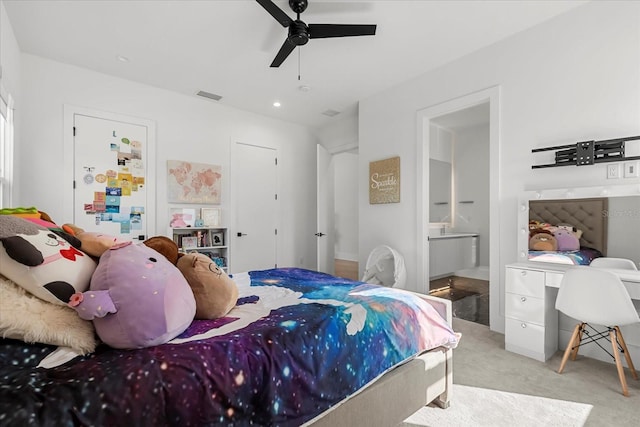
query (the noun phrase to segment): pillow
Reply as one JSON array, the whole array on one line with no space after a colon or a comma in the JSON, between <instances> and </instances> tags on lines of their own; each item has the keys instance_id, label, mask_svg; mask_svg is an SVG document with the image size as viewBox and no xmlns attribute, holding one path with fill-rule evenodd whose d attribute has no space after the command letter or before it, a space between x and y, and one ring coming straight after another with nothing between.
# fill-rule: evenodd
<instances>
[{"instance_id":1,"label":"pillow","mask_svg":"<svg viewBox=\"0 0 640 427\"><path fill-rule=\"evenodd\" d=\"M151 248L164 255L172 264L176 265L177 262L180 255L177 244L171 239L165 236L156 236L148 239L143 242L143 244Z\"/></svg>"},{"instance_id":2,"label":"pillow","mask_svg":"<svg viewBox=\"0 0 640 427\"><path fill-rule=\"evenodd\" d=\"M10 280L0 275L0 336L23 341L29 343L37 342L52 345L70 347L83 355L95 351L96 343L93 325L89 321L83 320L70 308L46 302L30 294Z\"/></svg>"},{"instance_id":3,"label":"pillow","mask_svg":"<svg viewBox=\"0 0 640 427\"><path fill-rule=\"evenodd\" d=\"M163 344L179 335L192 323L196 309L196 305L193 294L186 280L178 269L160 253L144 245L127 242L112 247L103 254L92 278L89 291L74 294L69 305L75 309L80 317L87 320L92 320L99 338L111 347L125 349L143 348Z\"/></svg>"},{"instance_id":4,"label":"pillow","mask_svg":"<svg viewBox=\"0 0 640 427\"><path fill-rule=\"evenodd\" d=\"M34 207L25 208L21 207L16 208L8 208L0 209L0 215L10 215L28 218L36 218L40 219L42 217L40 212Z\"/></svg>"},{"instance_id":5,"label":"pillow","mask_svg":"<svg viewBox=\"0 0 640 427\"><path fill-rule=\"evenodd\" d=\"M112 247L124 241L119 241L117 237L99 232L87 232L83 229L72 224L65 224L61 227L63 231L77 239L79 247L83 252L93 257L98 258L106 251Z\"/></svg>"},{"instance_id":6,"label":"pillow","mask_svg":"<svg viewBox=\"0 0 640 427\"><path fill-rule=\"evenodd\" d=\"M557 247L559 251L572 251L579 250L580 246L578 238L574 235L573 231L570 231L564 228L558 228L554 234L557 242Z\"/></svg>"},{"instance_id":7,"label":"pillow","mask_svg":"<svg viewBox=\"0 0 640 427\"><path fill-rule=\"evenodd\" d=\"M70 296L76 292L81 292L87 289L92 275L96 267L96 263L90 257L74 247L57 233L33 221L43 221L35 219L26 219L9 215L0 215L0 273L13 281L32 294L46 301L57 304L64 305L69 301Z\"/></svg>"},{"instance_id":8,"label":"pillow","mask_svg":"<svg viewBox=\"0 0 640 427\"><path fill-rule=\"evenodd\" d=\"M529 241L529 249L536 251L558 251L558 244L556 238L551 234L544 232L542 233L538 233L532 236Z\"/></svg>"}]
</instances>

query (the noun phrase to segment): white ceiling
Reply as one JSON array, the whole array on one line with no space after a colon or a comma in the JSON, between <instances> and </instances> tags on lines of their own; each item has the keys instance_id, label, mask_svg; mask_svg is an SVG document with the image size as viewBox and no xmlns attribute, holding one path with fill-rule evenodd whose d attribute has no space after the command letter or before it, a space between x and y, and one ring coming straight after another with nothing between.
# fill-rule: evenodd
<instances>
[{"instance_id":1,"label":"white ceiling","mask_svg":"<svg viewBox=\"0 0 640 427\"><path fill-rule=\"evenodd\" d=\"M490 121L490 102L485 102L474 106L470 107L440 116L434 118L430 121L438 125L451 130L458 131L471 127L482 125L489 125Z\"/></svg>"},{"instance_id":2,"label":"white ceiling","mask_svg":"<svg viewBox=\"0 0 640 427\"><path fill-rule=\"evenodd\" d=\"M560 14L584 3L584 1L529 1L519 0L473 1L353 1L312 0L300 19L308 23L377 24L377 34L373 36L326 39L313 39L300 48L300 80L298 80L298 49L278 69L269 67L288 32L257 3L251 0L161 1L110 1L88 0L56 1L4 0L7 13L22 52L29 53L192 96L201 90L223 96L218 103L318 128L356 111L358 101ZM287 1L275 1L278 6L294 18ZM331 119L321 113L330 109L342 113ZM283 105L279 108L271 106L276 99ZM118 61L118 55L128 58L128 62ZM303 85L311 88L305 92L298 89Z\"/></svg>"}]
</instances>

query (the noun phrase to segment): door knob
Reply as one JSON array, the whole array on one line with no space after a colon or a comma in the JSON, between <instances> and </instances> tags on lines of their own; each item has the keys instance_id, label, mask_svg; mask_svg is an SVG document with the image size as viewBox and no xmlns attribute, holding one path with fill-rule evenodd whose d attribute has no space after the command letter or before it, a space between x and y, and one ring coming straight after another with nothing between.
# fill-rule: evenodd
<instances>
[{"instance_id":1,"label":"door knob","mask_svg":"<svg viewBox=\"0 0 640 427\"><path fill-rule=\"evenodd\" d=\"M245 233L237 232L237 237L240 237L248 235Z\"/></svg>"},{"instance_id":2,"label":"door knob","mask_svg":"<svg viewBox=\"0 0 640 427\"><path fill-rule=\"evenodd\" d=\"M325 233L319 232L314 234L317 235L315 236L321 237L325 235Z\"/></svg>"}]
</instances>

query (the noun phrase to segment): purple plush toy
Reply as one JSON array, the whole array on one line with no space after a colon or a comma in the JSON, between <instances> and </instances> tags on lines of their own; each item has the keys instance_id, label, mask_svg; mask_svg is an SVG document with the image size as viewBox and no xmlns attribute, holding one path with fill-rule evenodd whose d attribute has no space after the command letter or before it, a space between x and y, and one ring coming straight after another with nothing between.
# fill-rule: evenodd
<instances>
[{"instance_id":1,"label":"purple plush toy","mask_svg":"<svg viewBox=\"0 0 640 427\"><path fill-rule=\"evenodd\" d=\"M580 244L578 238L570 231L564 228L559 228L555 231L554 235L557 241L559 251L574 251L580 249Z\"/></svg>"},{"instance_id":2,"label":"purple plush toy","mask_svg":"<svg viewBox=\"0 0 640 427\"><path fill-rule=\"evenodd\" d=\"M81 318L93 321L97 333L101 340L112 347L127 349L142 348L162 344L172 339L184 331L190 324L194 318L196 306L194 297L190 287L181 272L160 253L142 244L138 245L129 242L113 247L102 255L92 278L88 291L74 294L69 303L78 313Z\"/></svg>"}]
</instances>

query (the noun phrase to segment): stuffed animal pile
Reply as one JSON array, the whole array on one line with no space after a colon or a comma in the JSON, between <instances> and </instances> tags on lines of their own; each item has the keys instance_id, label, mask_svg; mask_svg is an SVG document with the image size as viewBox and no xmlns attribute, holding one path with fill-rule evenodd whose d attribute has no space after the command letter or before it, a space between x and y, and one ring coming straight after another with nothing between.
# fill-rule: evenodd
<instances>
[{"instance_id":1,"label":"stuffed animal pile","mask_svg":"<svg viewBox=\"0 0 640 427\"><path fill-rule=\"evenodd\" d=\"M582 230L575 229L572 225L563 223L555 225L534 220L529 221L529 249L537 251L575 251L580 249L580 238L582 235Z\"/></svg>"},{"instance_id":2,"label":"stuffed animal pile","mask_svg":"<svg viewBox=\"0 0 640 427\"><path fill-rule=\"evenodd\" d=\"M139 244L121 241L115 237L93 232L87 232L70 223L59 227L44 213L40 215L16 209L0 212L0 273L10 279L30 293L52 304L67 305L76 311L82 319L91 320L101 341L115 348L142 348L165 343L182 333L191 323L194 318L212 319L226 315L236 305L238 293L235 283L205 255L179 254L177 245L169 238L162 236L153 237Z\"/></svg>"}]
</instances>

